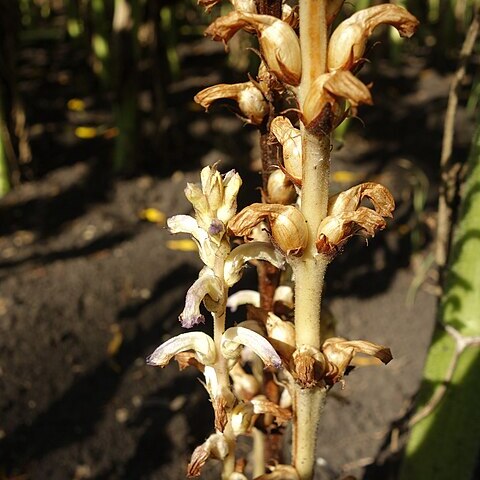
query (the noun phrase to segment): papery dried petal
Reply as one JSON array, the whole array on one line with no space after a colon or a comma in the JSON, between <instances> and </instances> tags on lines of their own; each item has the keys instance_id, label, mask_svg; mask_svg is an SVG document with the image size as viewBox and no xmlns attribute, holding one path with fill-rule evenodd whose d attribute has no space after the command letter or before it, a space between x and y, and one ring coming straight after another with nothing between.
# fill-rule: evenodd
<instances>
[{"instance_id":1,"label":"papery dried petal","mask_svg":"<svg viewBox=\"0 0 480 480\"><path fill-rule=\"evenodd\" d=\"M323 378L326 370L326 362L323 354L317 349L309 345L300 345L294 353L292 359L292 364L291 373L301 388L312 388L319 384Z\"/></svg>"},{"instance_id":2,"label":"papery dried petal","mask_svg":"<svg viewBox=\"0 0 480 480\"><path fill-rule=\"evenodd\" d=\"M328 216L320 223L316 243L316 247L318 252L329 257L332 257L339 253L348 239L354 235L362 235L366 237L373 237L377 231L382 230L386 227L386 223L382 216L375 211L365 207L361 207L352 212L345 212L339 215L332 216Z\"/></svg>"},{"instance_id":3,"label":"papery dried petal","mask_svg":"<svg viewBox=\"0 0 480 480\"><path fill-rule=\"evenodd\" d=\"M215 429L218 431L223 432L225 427L228 422L228 413L235 403L236 399L230 389L219 382L215 368L211 366L205 366L204 370L205 382L205 386L210 396L215 416Z\"/></svg>"},{"instance_id":4,"label":"papery dried petal","mask_svg":"<svg viewBox=\"0 0 480 480\"><path fill-rule=\"evenodd\" d=\"M275 403L267 399L267 397L263 395L258 395L250 401L253 406L253 412L256 414L267 414L271 415L275 417L276 423L280 425L287 422L292 418L292 414L291 410L286 408L282 408Z\"/></svg>"},{"instance_id":5,"label":"papery dried petal","mask_svg":"<svg viewBox=\"0 0 480 480\"><path fill-rule=\"evenodd\" d=\"M260 125L269 111L269 107L261 91L251 82L247 82L236 84L220 84L209 87L199 92L193 99L207 110L213 102L225 99L230 99L236 101L239 107L242 116L249 123L256 125Z\"/></svg>"},{"instance_id":6,"label":"papery dried petal","mask_svg":"<svg viewBox=\"0 0 480 480\"><path fill-rule=\"evenodd\" d=\"M214 363L216 359L216 349L212 338L203 332L187 332L174 337L168 340L158 347L146 360L147 364L154 366L165 367L174 356L182 352L193 351L198 361L206 366Z\"/></svg>"},{"instance_id":7,"label":"papery dried petal","mask_svg":"<svg viewBox=\"0 0 480 480\"><path fill-rule=\"evenodd\" d=\"M210 458L222 460L228 455L229 449L227 441L222 433L216 433L209 436L207 440L201 445L196 448L193 453L187 468L187 477L196 477L200 476L203 467L208 459Z\"/></svg>"},{"instance_id":8,"label":"papery dried petal","mask_svg":"<svg viewBox=\"0 0 480 480\"><path fill-rule=\"evenodd\" d=\"M349 341L339 337L333 337L326 340L322 346L322 351L329 365L328 371L325 378L332 384L338 382L343 376L347 368L356 354L360 353L373 356L379 359L385 364L389 363L393 358L389 348L372 342L361 340L353 341Z\"/></svg>"},{"instance_id":9,"label":"papery dried petal","mask_svg":"<svg viewBox=\"0 0 480 480\"><path fill-rule=\"evenodd\" d=\"M222 280L215 276L213 272L210 268L205 267L200 273L199 277L189 289L186 296L185 306L183 312L180 314L179 319L184 328L192 328L195 324L204 323L205 319L200 310L200 304L207 296L214 302L219 302L224 292Z\"/></svg>"},{"instance_id":10,"label":"papery dried petal","mask_svg":"<svg viewBox=\"0 0 480 480\"><path fill-rule=\"evenodd\" d=\"M282 146L283 152L284 167L290 177L297 185L301 184L302 178L302 150L300 130L294 128L290 121L287 117L277 116L272 120L270 128L271 134L272 132Z\"/></svg>"},{"instance_id":11,"label":"papery dried petal","mask_svg":"<svg viewBox=\"0 0 480 480\"><path fill-rule=\"evenodd\" d=\"M293 206L287 206L276 204L266 204L254 203L244 209L240 212L229 222L228 227L232 234L239 236L247 236L255 226L263 220L268 218L271 228L271 232L274 244L287 255L300 256L305 248L308 240L308 232L305 220L300 210Z\"/></svg>"},{"instance_id":12,"label":"papery dried petal","mask_svg":"<svg viewBox=\"0 0 480 480\"><path fill-rule=\"evenodd\" d=\"M220 3L221 3L222 0L197 0L198 5L199 5L205 8L205 10L207 13L216 5Z\"/></svg>"},{"instance_id":13,"label":"papery dried petal","mask_svg":"<svg viewBox=\"0 0 480 480\"><path fill-rule=\"evenodd\" d=\"M373 237L378 230L382 230L386 225L384 217L391 217L395 205L394 200L388 189L377 183L367 182L351 188L334 196L329 199L328 215L321 223L319 227L316 244L318 252L331 257L338 253L349 238L356 234ZM372 203L375 210L359 206L364 198L368 198Z\"/></svg>"},{"instance_id":14,"label":"papery dried petal","mask_svg":"<svg viewBox=\"0 0 480 480\"><path fill-rule=\"evenodd\" d=\"M372 100L370 92L366 85L362 82L349 71L340 71L332 73L328 73L321 75L312 83L311 87L306 96L302 110L302 120L307 128L319 130L329 133L345 116L343 106L339 104L339 99L344 99L350 102L354 114L359 104L372 104Z\"/></svg>"},{"instance_id":15,"label":"papery dried petal","mask_svg":"<svg viewBox=\"0 0 480 480\"><path fill-rule=\"evenodd\" d=\"M301 57L299 41L295 32L287 23L272 16L245 13L234 11L217 19L206 29L206 34L218 41L228 42L235 33L242 29L249 31L253 30L257 32L262 54L270 70L282 81L292 85L299 85L301 75Z\"/></svg>"},{"instance_id":16,"label":"papery dried petal","mask_svg":"<svg viewBox=\"0 0 480 480\"><path fill-rule=\"evenodd\" d=\"M257 13L257 9L256 5L255 0L230 0L235 10L237 11L249 13Z\"/></svg>"},{"instance_id":17,"label":"papery dried petal","mask_svg":"<svg viewBox=\"0 0 480 480\"><path fill-rule=\"evenodd\" d=\"M362 57L365 51L367 40L377 26L381 24L388 24L394 26L399 32L402 37L411 37L415 32L419 24L418 20L405 9L393 4L384 4L360 10L344 21L337 27L330 38L328 52L328 67L330 71L341 69L351 69Z\"/></svg>"},{"instance_id":18,"label":"papery dried petal","mask_svg":"<svg viewBox=\"0 0 480 480\"><path fill-rule=\"evenodd\" d=\"M248 328L242 327L232 327L227 329L222 336L221 347L223 355L227 358L238 358L243 347L246 346L256 354L263 362L267 366L278 368L280 368L282 362L278 354L269 342L261 335Z\"/></svg>"},{"instance_id":19,"label":"papery dried petal","mask_svg":"<svg viewBox=\"0 0 480 480\"><path fill-rule=\"evenodd\" d=\"M238 246L232 250L225 260L224 273L224 279L228 286L232 286L239 281L242 275L244 266L248 262L256 259L266 261L278 268L283 268L284 263L284 259L282 255L268 243L264 242L250 242Z\"/></svg>"},{"instance_id":20,"label":"papery dried petal","mask_svg":"<svg viewBox=\"0 0 480 480\"><path fill-rule=\"evenodd\" d=\"M359 207L363 199L368 198L372 203L376 212L384 217L392 217L392 213L395 207L395 201L388 189L380 184L373 182L367 182L350 188L329 198L328 211L328 215L338 215L344 212L353 211Z\"/></svg>"}]
</instances>

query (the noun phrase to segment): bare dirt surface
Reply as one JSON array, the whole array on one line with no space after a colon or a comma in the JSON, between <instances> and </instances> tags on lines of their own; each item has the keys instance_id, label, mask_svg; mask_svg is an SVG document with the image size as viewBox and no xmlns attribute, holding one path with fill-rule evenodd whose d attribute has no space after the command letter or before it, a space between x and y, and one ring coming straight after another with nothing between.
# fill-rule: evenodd
<instances>
[{"instance_id":1,"label":"bare dirt surface","mask_svg":"<svg viewBox=\"0 0 480 480\"><path fill-rule=\"evenodd\" d=\"M107 139L77 140L71 133L79 120L67 114L65 104L69 97L83 95L71 85L57 91L58 71L75 78L63 63L70 54L57 51L59 65L47 58L33 73L23 72L23 87L38 133L32 144L37 180L25 184L0 200L0 478L43 480L88 479L183 479L189 454L212 430L212 410L193 368L180 373L174 365L162 370L146 366L144 359L159 343L181 331L177 318L183 307L184 294L201 267L194 253L169 249L170 234L162 227L139 219L139 211L150 206L170 215L190 211L182 192L186 181L197 181L199 164L221 160L221 169L237 167L246 177L245 191L259 185L259 176L246 168L255 157L254 133L221 109L209 117L196 110L185 119L192 92L219 79L210 74L193 77L188 73L172 90L171 124L181 123L184 137L172 138L169 150L171 161L161 177L149 171L127 179L110 179L104 166L110 148ZM395 194L399 210L389 229L368 244L355 240L329 269L326 299L337 321L337 334L353 339L367 339L390 346L395 358L387 367L370 366L356 369L347 377L345 390L336 387L329 399L321 427L318 449L318 479L336 479L350 474L362 479L391 478L395 456L402 447L395 434L397 422L406 415L417 390L434 321L435 297L420 288L413 306L407 306L407 294L416 275L411 266L413 228L420 236L424 255L429 249L429 229L425 226L435 205L436 173L440 149L442 122L448 88L448 75L439 73L414 57L400 69L381 65L373 89L376 106L359 112L366 126L356 122L342 145L336 142L332 165L336 191L366 178L385 182ZM470 140L468 116L460 110L456 154L464 156ZM425 208L416 212L411 204L418 178L424 174L429 183ZM105 110L93 98L91 121L104 122ZM243 286L255 277L250 271ZM40 91L50 81L45 95Z\"/></svg>"}]
</instances>

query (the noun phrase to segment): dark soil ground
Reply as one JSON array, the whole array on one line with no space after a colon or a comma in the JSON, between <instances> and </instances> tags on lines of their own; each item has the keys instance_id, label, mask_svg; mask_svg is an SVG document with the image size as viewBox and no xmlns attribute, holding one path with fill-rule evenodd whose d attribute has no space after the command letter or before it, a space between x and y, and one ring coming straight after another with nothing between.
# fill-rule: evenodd
<instances>
[{"instance_id":1,"label":"dark soil ground","mask_svg":"<svg viewBox=\"0 0 480 480\"><path fill-rule=\"evenodd\" d=\"M106 166L111 145L105 138L81 140L73 135L74 127L86 123L94 125L112 121L101 98L88 95L84 60L62 42L25 47L21 56L20 86L26 106L32 146L34 178L0 200L0 478L24 480L106 479L183 479L189 454L212 430L212 414L208 399L193 369L179 373L174 364L162 371L145 365L145 358L159 343L181 331L177 318L182 309L185 293L201 267L194 253L169 249L170 234L161 226L140 220L139 211L151 206L169 215L190 211L182 192L186 181L197 181L199 165L220 160L222 170L236 166L246 177L245 191L259 185L259 177L247 168L257 157L254 132L223 110L209 116L189 108L193 92L220 79L208 65L189 63L188 58L204 50L195 45L183 49L184 77L171 87L168 118L177 136L171 135L167 156L147 160L167 162L168 176L142 172L128 179L111 179ZM344 142L335 146L333 165L336 190L368 178L381 181L392 189L399 207L390 228L368 244L354 241L329 269L326 299L337 320L337 334L353 339L363 338L391 346L395 360L386 367L360 367L347 378L346 388L329 397L318 444L318 479L335 479L350 474L364 479L390 478L401 443L396 440L397 424L408 413L417 390L434 322L435 296L419 288L414 305L407 305L407 296L417 275L411 265L428 254L444 113L450 76L430 68L425 60L411 56L406 64L393 68L380 63L375 76L374 107L359 111L366 127L355 121ZM459 110L455 155L464 156L470 140L468 116ZM87 111L81 119L65 107L73 96L87 101ZM424 194L427 204L419 210L413 209L412 196ZM412 228L420 237L421 253L413 257ZM213 65L218 51L213 49L208 61ZM243 286L255 277L250 271Z\"/></svg>"}]
</instances>

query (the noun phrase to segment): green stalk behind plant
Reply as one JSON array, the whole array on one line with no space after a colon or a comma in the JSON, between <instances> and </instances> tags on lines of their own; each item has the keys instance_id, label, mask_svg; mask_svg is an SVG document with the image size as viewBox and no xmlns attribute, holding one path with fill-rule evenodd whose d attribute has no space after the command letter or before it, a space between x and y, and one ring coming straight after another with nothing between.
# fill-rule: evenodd
<instances>
[{"instance_id":1,"label":"green stalk behind plant","mask_svg":"<svg viewBox=\"0 0 480 480\"><path fill-rule=\"evenodd\" d=\"M470 344L459 353L454 338L442 327L436 331L427 359L422 386L419 397L419 411L429 403L438 388L442 388L449 368L455 367L440 403L424 418L414 425L406 450L406 455L399 480L412 480L433 478L437 480L466 479L472 478L480 447L480 412L477 407L480 390L478 375L480 367L480 261L478 254L480 247L480 229L478 219L480 215L480 121L473 142L468 164L468 171L457 230L452 248L451 263L446 279L445 292L441 302L439 319L443 326L452 327L465 339L470 339Z\"/></svg>"}]
</instances>

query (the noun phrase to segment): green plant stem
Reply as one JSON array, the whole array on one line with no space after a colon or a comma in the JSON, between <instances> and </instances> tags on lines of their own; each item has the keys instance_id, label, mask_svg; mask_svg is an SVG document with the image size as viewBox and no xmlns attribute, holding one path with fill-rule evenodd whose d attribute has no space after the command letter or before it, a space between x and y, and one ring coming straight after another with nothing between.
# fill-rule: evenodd
<instances>
[{"instance_id":1,"label":"green plant stem","mask_svg":"<svg viewBox=\"0 0 480 480\"><path fill-rule=\"evenodd\" d=\"M326 216L329 192L330 148L330 136L314 133L301 126L303 165L301 203L301 210L305 218L309 234L309 240L303 256L293 263L295 278L295 311L296 347L306 345L319 349L321 345L321 329L320 318L322 293L327 260L317 254L315 240L320 222ZM300 40L302 55L302 77L299 89L299 100L301 109L304 100L314 80L326 71L327 41L326 0L300 0ZM319 387L303 389L296 385L294 395L294 406L295 412L293 442L293 462L301 480L312 480L314 472L317 429L326 396L326 389Z\"/></svg>"}]
</instances>

